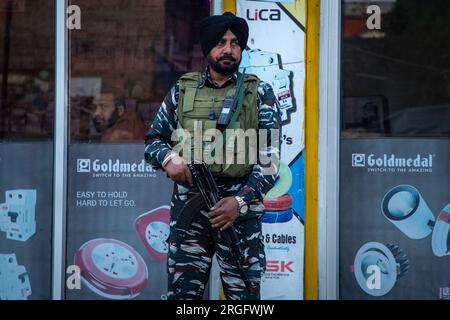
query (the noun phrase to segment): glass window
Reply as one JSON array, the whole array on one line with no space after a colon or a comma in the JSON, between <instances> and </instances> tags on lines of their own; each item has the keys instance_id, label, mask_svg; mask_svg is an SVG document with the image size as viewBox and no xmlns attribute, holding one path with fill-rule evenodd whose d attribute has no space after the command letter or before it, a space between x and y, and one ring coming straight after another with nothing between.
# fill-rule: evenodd
<instances>
[{"instance_id":1,"label":"glass window","mask_svg":"<svg viewBox=\"0 0 450 320\"><path fill-rule=\"evenodd\" d=\"M446 1L395 0L375 1L344 0L343 5L341 134L340 193L340 294L342 299L450 299L449 279L450 273L448 255L450 251L450 194L450 71L449 47L450 29L450 8Z\"/></svg>"},{"instance_id":2,"label":"glass window","mask_svg":"<svg viewBox=\"0 0 450 320\"><path fill-rule=\"evenodd\" d=\"M426 3L418 1L399 0L379 1L360 1L350 0L344 2L343 44L342 57L343 94L342 103L342 137L392 136L399 137L435 137L450 136L450 66L449 51L450 27L447 20L450 14L445 2L437 0ZM375 5L368 15L367 11L370 5Z\"/></svg>"},{"instance_id":3,"label":"glass window","mask_svg":"<svg viewBox=\"0 0 450 320\"><path fill-rule=\"evenodd\" d=\"M67 265L75 264L80 267L83 277L81 290L66 290L66 296L70 299L163 299L167 286L166 261L170 197L172 185L164 174L155 172L144 161L144 137L164 98L181 74L191 70L201 70L204 63L198 37L199 21L210 14L210 1L159 0L155 1L117 1L79 0L77 4L81 11L81 29L71 31L70 54L70 126L67 233Z\"/></svg>"},{"instance_id":4,"label":"glass window","mask_svg":"<svg viewBox=\"0 0 450 320\"><path fill-rule=\"evenodd\" d=\"M0 299L51 299L52 215L54 90L54 35L54 1L40 0L6 0L0 2L0 164L1 171L0 186Z\"/></svg>"}]
</instances>

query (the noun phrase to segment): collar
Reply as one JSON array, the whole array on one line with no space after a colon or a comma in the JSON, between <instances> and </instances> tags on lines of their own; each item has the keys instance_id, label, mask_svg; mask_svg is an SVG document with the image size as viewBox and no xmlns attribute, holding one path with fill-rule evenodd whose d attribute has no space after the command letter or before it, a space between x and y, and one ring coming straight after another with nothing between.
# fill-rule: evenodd
<instances>
[{"instance_id":1,"label":"collar","mask_svg":"<svg viewBox=\"0 0 450 320\"><path fill-rule=\"evenodd\" d=\"M201 81L200 82L198 88L200 89L204 87L205 86L213 88L223 88L228 86L231 84L236 84L237 82L237 72L230 76L228 80L221 86L217 85L212 79L210 75L209 69L208 65L202 73Z\"/></svg>"}]
</instances>

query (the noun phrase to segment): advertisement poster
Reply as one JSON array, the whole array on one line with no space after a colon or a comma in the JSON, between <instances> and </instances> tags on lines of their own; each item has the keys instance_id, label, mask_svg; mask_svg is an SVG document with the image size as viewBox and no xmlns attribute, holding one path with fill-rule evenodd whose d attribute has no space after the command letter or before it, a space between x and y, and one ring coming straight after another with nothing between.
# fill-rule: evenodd
<instances>
[{"instance_id":1,"label":"advertisement poster","mask_svg":"<svg viewBox=\"0 0 450 320\"><path fill-rule=\"evenodd\" d=\"M263 220L263 228L267 265L261 288L261 298L268 300L295 300L303 298L304 212L304 160L303 156L304 146L304 118L305 44L305 22L306 2L298 1L283 2L237 1L237 14L247 20L250 30L248 47L243 54L242 68L246 68L246 72L255 74L262 80L271 85L278 100L282 111L282 137L280 178L275 188L265 198L266 214Z\"/></svg>"},{"instance_id":2,"label":"advertisement poster","mask_svg":"<svg viewBox=\"0 0 450 320\"><path fill-rule=\"evenodd\" d=\"M67 241L66 266L76 265L81 275L81 288L66 289L66 298L71 299L112 299L116 300L135 299L160 300L165 298L167 287L167 278L166 263L168 248L166 241L169 235L169 214L170 198L173 185L164 173L154 171L144 160L144 146L140 144L124 145L73 144L69 149Z\"/></svg>"},{"instance_id":3,"label":"advertisement poster","mask_svg":"<svg viewBox=\"0 0 450 320\"><path fill-rule=\"evenodd\" d=\"M265 200L266 214L263 219L263 230L267 265L261 288L261 298L265 300L299 300L303 298L304 224L304 95L305 73L305 49L306 1L298 0L281 2L237 1L237 15L245 19L249 23L250 33L247 49L243 53L243 60L241 64L241 71L245 68L246 73L256 74L259 78L271 85L280 104L282 115L282 135L280 177L274 189L269 192Z\"/></svg>"},{"instance_id":4,"label":"advertisement poster","mask_svg":"<svg viewBox=\"0 0 450 320\"><path fill-rule=\"evenodd\" d=\"M342 141L341 158L340 237L341 299L406 299L449 300L450 295L450 143L447 139L360 139Z\"/></svg>"},{"instance_id":5,"label":"advertisement poster","mask_svg":"<svg viewBox=\"0 0 450 320\"><path fill-rule=\"evenodd\" d=\"M53 169L53 142L35 142L33 143L0 143L0 165L2 172L0 183L0 300L42 300L51 298L52 233Z\"/></svg>"}]
</instances>

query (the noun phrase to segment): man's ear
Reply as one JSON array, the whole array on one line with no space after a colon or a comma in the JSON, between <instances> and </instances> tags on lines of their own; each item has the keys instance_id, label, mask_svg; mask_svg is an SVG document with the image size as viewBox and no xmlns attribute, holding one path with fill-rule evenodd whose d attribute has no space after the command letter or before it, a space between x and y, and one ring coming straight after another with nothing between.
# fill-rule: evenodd
<instances>
[{"instance_id":1,"label":"man's ear","mask_svg":"<svg viewBox=\"0 0 450 320\"><path fill-rule=\"evenodd\" d=\"M122 105L121 105L117 107L117 109L119 117L123 115L125 112L125 107Z\"/></svg>"}]
</instances>

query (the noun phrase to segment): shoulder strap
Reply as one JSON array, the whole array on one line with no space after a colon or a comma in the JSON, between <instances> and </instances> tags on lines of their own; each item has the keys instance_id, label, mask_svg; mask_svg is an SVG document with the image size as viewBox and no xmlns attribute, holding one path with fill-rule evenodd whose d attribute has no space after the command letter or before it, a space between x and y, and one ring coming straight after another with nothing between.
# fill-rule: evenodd
<instances>
[{"instance_id":1,"label":"shoulder strap","mask_svg":"<svg viewBox=\"0 0 450 320\"><path fill-rule=\"evenodd\" d=\"M257 94L257 90L259 85L260 80L257 76L250 74L245 74L245 69L243 74L239 72L237 82L236 95L238 99L235 113L234 114L227 129L235 129L237 120L241 112L245 96L249 88L252 94Z\"/></svg>"},{"instance_id":2,"label":"shoulder strap","mask_svg":"<svg viewBox=\"0 0 450 320\"><path fill-rule=\"evenodd\" d=\"M241 112L244 98L244 90L245 92L244 84L245 74L238 73L238 77L237 81L236 92L237 102L236 109L227 128L228 129L235 129L237 120Z\"/></svg>"}]
</instances>

